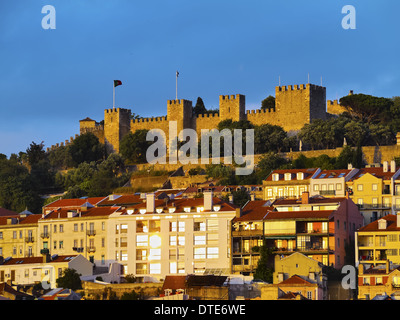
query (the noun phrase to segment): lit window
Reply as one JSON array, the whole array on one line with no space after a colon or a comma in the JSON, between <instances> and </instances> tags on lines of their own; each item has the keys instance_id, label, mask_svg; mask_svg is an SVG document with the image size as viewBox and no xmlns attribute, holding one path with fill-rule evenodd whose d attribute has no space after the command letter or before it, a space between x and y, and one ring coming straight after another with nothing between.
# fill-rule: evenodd
<instances>
[{"instance_id":1,"label":"lit window","mask_svg":"<svg viewBox=\"0 0 400 320\"><path fill-rule=\"evenodd\" d=\"M208 247L207 250L207 259L218 259L219 257L219 248L217 247Z\"/></svg>"},{"instance_id":2,"label":"lit window","mask_svg":"<svg viewBox=\"0 0 400 320\"><path fill-rule=\"evenodd\" d=\"M149 267L150 272L148 273L153 274L160 274L161 272L161 264L159 263L151 263Z\"/></svg>"}]
</instances>

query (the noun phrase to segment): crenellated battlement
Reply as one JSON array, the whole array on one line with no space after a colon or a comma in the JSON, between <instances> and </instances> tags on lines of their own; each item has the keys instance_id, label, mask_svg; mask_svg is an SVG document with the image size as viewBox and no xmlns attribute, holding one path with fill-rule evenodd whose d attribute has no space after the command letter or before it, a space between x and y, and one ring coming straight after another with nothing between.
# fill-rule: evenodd
<instances>
[{"instance_id":1,"label":"crenellated battlement","mask_svg":"<svg viewBox=\"0 0 400 320\"><path fill-rule=\"evenodd\" d=\"M214 118L219 117L219 112L214 112L212 113L199 114L195 117L200 118Z\"/></svg>"},{"instance_id":2,"label":"crenellated battlement","mask_svg":"<svg viewBox=\"0 0 400 320\"><path fill-rule=\"evenodd\" d=\"M167 121L167 116L162 116L160 117L150 117L144 118L132 119L131 122L133 124L137 123L152 122L158 122Z\"/></svg>"},{"instance_id":3,"label":"crenellated battlement","mask_svg":"<svg viewBox=\"0 0 400 320\"><path fill-rule=\"evenodd\" d=\"M267 113L274 113L275 111L275 109L271 108L272 109L265 108L267 109L260 109L246 110L246 115L251 115Z\"/></svg>"},{"instance_id":4,"label":"crenellated battlement","mask_svg":"<svg viewBox=\"0 0 400 320\"><path fill-rule=\"evenodd\" d=\"M219 98L221 102L221 100L224 101L235 101L240 99L244 97L244 96L240 94L235 94L237 95L220 95Z\"/></svg>"},{"instance_id":5,"label":"crenellated battlement","mask_svg":"<svg viewBox=\"0 0 400 320\"><path fill-rule=\"evenodd\" d=\"M291 91L304 90L309 88L312 90L316 90L325 89L325 87L313 84L299 84L301 85L296 85L278 86L276 87L276 91Z\"/></svg>"},{"instance_id":6,"label":"crenellated battlement","mask_svg":"<svg viewBox=\"0 0 400 320\"><path fill-rule=\"evenodd\" d=\"M118 113L130 114L131 112L131 110L123 108L112 108L110 109L105 109L105 113L109 114Z\"/></svg>"},{"instance_id":7,"label":"crenellated battlement","mask_svg":"<svg viewBox=\"0 0 400 320\"><path fill-rule=\"evenodd\" d=\"M338 100L332 100L334 101L330 100L327 100L327 104L330 105L339 105Z\"/></svg>"}]
</instances>

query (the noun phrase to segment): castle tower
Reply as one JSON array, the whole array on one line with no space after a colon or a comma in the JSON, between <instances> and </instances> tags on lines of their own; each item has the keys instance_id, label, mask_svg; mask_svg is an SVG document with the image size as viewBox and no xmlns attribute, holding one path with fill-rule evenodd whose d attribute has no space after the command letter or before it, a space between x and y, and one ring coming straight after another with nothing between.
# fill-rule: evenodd
<instances>
[{"instance_id":1,"label":"castle tower","mask_svg":"<svg viewBox=\"0 0 400 320\"><path fill-rule=\"evenodd\" d=\"M307 123L311 123L312 119L326 119L326 88L324 87L312 84L301 85L279 86L275 88L275 106L277 118L279 118L279 123L286 131L299 130Z\"/></svg>"},{"instance_id":2,"label":"castle tower","mask_svg":"<svg viewBox=\"0 0 400 320\"><path fill-rule=\"evenodd\" d=\"M104 141L106 148L107 153L119 152L119 147L121 139L128 133L130 132L130 128L131 110L120 108L116 108L112 109L106 109L104 117Z\"/></svg>"},{"instance_id":3,"label":"castle tower","mask_svg":"<svg viewBox=\"0 0 400 320\"><path fill-rule=\"evenodd\" d=\"M232 121L237 121L246 119L245 102L245 96L238 94L236 96L234 95L228 96L230 95L221 95L219 98L219 107L220 121L228 119L232 119Z\"/></svg>"},{"instance_id":4,"label":"castle tower","mask_svg":"<svg viewBox=\"0 0 400 320\"><path fill-rule=\"evenodd\" d=\"M178 134L183 129L187 128L191 128L192 122L192 116L193 112L192 101L182 99L180 100L168 100L167 105L167 121L177 121L177 128Z\"/></svg>"}]
</instances>

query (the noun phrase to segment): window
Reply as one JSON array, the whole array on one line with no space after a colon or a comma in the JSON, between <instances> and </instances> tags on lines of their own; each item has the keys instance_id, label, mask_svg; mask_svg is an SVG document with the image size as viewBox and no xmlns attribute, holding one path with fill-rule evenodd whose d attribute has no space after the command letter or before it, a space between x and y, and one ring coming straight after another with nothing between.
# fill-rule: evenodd
<instances>
[{"instance_id":1,"label":"window","mask_svg":"<svg viewBox=\"0 0 400 320\"><path fill-rule=\"evenodd\" d=\"M63 249L63 241L59 241L59 249Z\"/></svg>"},{"instance_id":2,"label":"window","mask_svg":"<svg viewBox=\"0 0 400 320\"><path fill-rule=\"evenodd\" d=\"M57 225L54 225L53 230L55 234L57 231Z\"/></svg>"},{"instance_id":3,"label":"window","mask_svg":"<svg viewBox=\"0 0 400 320\"><path fill-rule=\"evenodd\" d=\"M208 247L207 250L207 259L218 259L219 257L219 248L217 247Z\"/></svg>"},{"instance_id":4,"label":"window","mask_svg":"<svg viewBox=\"0 0 400 320\"><path fill-rule=\"evenodd\" d=\"M363 191L363 184L358 184L357 187L357 191Z\"/></svg>"},{"instance_id":5,"label":"window","mask_svg":"<svg viewBox=\"0 0 400 320\"><path fill-rule=\"evenodd\" d=\"M207 221L207 230L210 231L218 231L218 229L219 225L218 220L214 219L210 219L208 220Z\"/></svg>"},{"instance_id":6,"label":"window","mask_svg":"<svg viewBox=\"0 0 400 320\"><path fill-rule=\"evenodd\" d=\"M337 191L341 191L342 189L342 184L341 183L337 183L336 185L336 189Z\"/></svg>"},{"instance_id":7,"label":"window","mask_svg":"<svg viewBox=\"0 0 400 320\"><path fill-rule=\"evenodd\" d=\"M160 274L161 272L161 264L159 263L151 263L149 267L150 274Z\"/></svg>"},{"instance_id":8,"label":"window","mask_svg":"<svg viewBox=\"0 0 400 320\"><path fill-rule=\"evenodd\" d=\"M148 260L161 260L161 249L150 249L149 251L149 255Z\"/></svg>"},{"instance_id":9,"label":"window","mask_svg":"<svg viewBox=\"0 0 400 320\"><path fill-rule=\"evenodd\" d=\"M176 246L177 244L177 237L175 236L170 236L169 239L169 245L172 246Z\"/></svg>"},{"instance_id":10,"label":"window","mask_svg":"<svg viewBox=\"0 0 400 320\"><path fill-rule=\"evenodd\" d=\"M377 208L378 206L378 198L372 198L372 202L373 208Z\"/></svg>"},{"instance_id":11,"label":"window","mask_svg":"<svg viewBox=\"0 0 400 320\"><path fill-rule=\"evenodd\" d=\"M185 245L185 236L179 236L178 239L178 245L182 246Z\"/></svg>"},{"instance_id":12,"label":"window","mask_svg":"<svg viewBox=\"0 0 400 320\"><path fill-rule=\"evenodd\" d=\"M273 191L270 187L268 190L267 188L267 195L270 199L273 195Z\"/></svg>"},{"instance_id":13,"label":"window","mask_svg":"<svg viewBox=\"0 0 400 320\"><path fill-rule=\"evenodd\" d=\"M73 227L74 232L77 232L78 230L78 224L74 224L74 229Z\"/></svg>"},{"instance_id":14,"label":"window","mask_svg":"<svg viewBox=\"0 0 400 320\"><path fill-rule=\"evenodd\" d=\"M57 249L57 241L54 241L53 246L54 249Z\"/></svg>"},{"instance_id":15,"label":"window","mask_svg":"<svg viewBox=\"0 0 400 320\"><path fill-rule=\"evenodd\" d=\"M288 181L288 180L292 180L291 179L292 174L290 173L285 173L284 175L284 179Z\"/></svg>"},{"instance_id":16,"label":"window","mask_svg":"<svg viewBox=\"0 0 400 320\"><path fill-rule=\"evenodd\" d=\"M13 231L13 239L17 239L17 232L15 231Z\"/></svg>"},{"instance_id":17,"label":"window","mask_svg":"<svg viewBox=\"0 0 400 320\"><path fill-rule=\"evenodd\" d=\"M378 184L372 184L372 191L377 191L378 189Z\"/></svg>"},{"instance_id":18,"label":"window","mask_svg":"<svg viewBox=\"0 0 400 320\"><path fill-rule=\"evenodd\" d=\"M148 233L149 229L148 228L148 221L137 221L136 224L136 232L141 233Z\"/></svg>"},{"instance_id":19,"label":"window","mask_svg":"<svg viewBox=\"0 0 400 320\"><path fill-rule=\"evenodd\" d=\"M208 233L210 234L207 234L207 245L218 245L219 235L215 233L216 234L212 233Z\"/></svg>"},{"instance_id":20,"label":"window","mask_svg":"<svg viewBox=\"0 0 400 320\"><path fill-rule=\"evenodd\" d=\"M105 231L105 222L102 222L102 231Z\"/></svg>"},{"instance_id":21,"label":"window","mask_svg":"<svg viewBox=\"0 0 400 320\"><path fill-rule=\"evenodd\" d=\"M136 238L136 245L139 246L148 246L148 235L137 235Z\"/></svg>"},{"instance_id":22,"label":"window","mask_svg":"<svg viewBox=\"0 0 400 320\"><path fill-rule=\"evenodd\" d=\"M319 191L319 185L318 184L314 184L314 188L313 186L314 191Z\"/></svg>"},{"instance_id":23,"label":"window","mask_svg":"<svg viewBox=\"0 0 400 320\"><path fill-rule=\"evenodd\" d=\"M312 300L312 291L307 291L307 299Z\"/></svg>"},{"instance_id":24,"label":"window","mask_svg":"<svg viewBox=\"0 0 400 320\"><path fill-rule=\"evenodd\" d=\"M145 249L137 249L136 252L136 260L143 260L143 261L147 260L147 250Z\"/></svg>"},{"instance_id":25,"label":"window","mask_svg":"<svg viewBox=\"0 0 400 320\"><path fill-rule=\"evenodd\" d=\"M1 230L0 234L0 238L2 241L3 237L3 232Z\"/></svg>"},{"instance_id":26,"label":"window","mask_svg":"<svg viewBox=\"0 0 400 320\"><path fill-rule=\"evenodd\" d=\"M170 262L170 268L169 272L172 274L176 274L177 272L177 262Z\"/></svg>"},{"instance_id":27,"label":"window","mask_svg":"<svg viewBox=\"0 0 400 320\"><path fill-rule=\"evenodd\" d=\"M194 248L194 259L205 259L206 255L206 249L203 247L199 247L201 248Z\"/></svg>"},{"instance_id":28,"label":"window","mask_svg":"<svg viewBox=\"0 0 400 320\"><path fill-rule=\"evenodd\" d=\"M102 238L101 241L101 245L104 249L105 245L105 238Z\"/></svg>"},{"instance_id":29,"label":"window","mask_svg":"<svg viewBox=\"0 0 400 320\"><path fill-rule=\"evenodd\" d=\"M194 222L194 231L206 231L206 223L203 221L199 222Z\"/></svg>"},{"instance_id":30,"label":"window","mask_svg":"<svg viewBox=\"0 0 400 320\"><path fill-rule=\"evenodd\" d=\"M121 234L125 234L128 233L128 225L126 224L121 224L120 227L120 232Z\"/></svg>"},{"instance_id":31,"label":"window","mask_svg":"<svg viewBox=\"0 0 400 320\"><path fill-rule=\"evenodd\" d=\"M297 174L297 180L303 180L304 176L304 173L300 172L298 173Z\"/></svg>"},{"instance_id":32,"label":"window","mask_svg":"<svg viewBox=\"0 0 400 320\"><path fill-rule=\"evenodd\" d=\"M59 232L62 233L63 233L64 230L63 225L64 224L60 224L59 228Z\"/></svg>"},{"instance_id":33,"label":"window","mask_svg":"<svg viewBox=\"0 0 400 320\"><path fill-rule=\"evenodd\" d=\"M272 180L275 181L279 181L279 174L276 174L276 173L272 175Z\"/></svg>"},{"instance_id":34,"label":"window","mask_svg":"<svg viewBox=\"0 0 400 320\"><path fill-rule=\"evenodd\" d=\"M363 198L358 198L357 200L357 204L361 207L363 207Z\"/></svg>"},{"instance_id":35,"label":"window","mask_svg":"<svg viewBox=\"0 0 400 320\"><path fill-rule=\"evenodd\" d=\"M206 243L206 236L204 235L195 235L194 238L194 245L205 245Z\"/></svg>"}]
</instances>

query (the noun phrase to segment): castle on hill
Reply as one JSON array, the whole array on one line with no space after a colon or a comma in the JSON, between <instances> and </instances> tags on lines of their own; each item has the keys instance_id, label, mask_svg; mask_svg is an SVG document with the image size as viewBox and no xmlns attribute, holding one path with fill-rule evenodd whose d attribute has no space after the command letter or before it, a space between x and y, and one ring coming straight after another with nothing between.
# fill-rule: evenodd
<instances>
[{"instance_id":1,"label":"castle on hill","mask_svg":"<svg viewBox=\"0 0 400 320\"><path fill-rule=\"evenodd\" d=\"M200 137L202 129L212 129L217 128L219 122L229 119L233 121L247 120L256 125L269 124L281 126L287 132L300 130L305 124L309 124L314 119L326 119L333 114L339 114L343 111L336 101L326 101L326 87L310 84L300 84L302 85L276 86L275 91L275 108L269 109L246 110L245 96L240 94L232 95L220 95L219 100L219 112L208 114L194 115L192 101L182 99L167 101L167 116L158 117L131 119L131 110L122 108L106 109L104 113L104 122L100 123L89 118L80 120L80 134L91 132L97 136L101 142L105 144L108 152L119 152L120 141L127 133L142 129L162 129L166 134L168 139L169 121L176 121L178 134L182 129L189 128L194 129Z\"/></svg>"}]
</instances>

